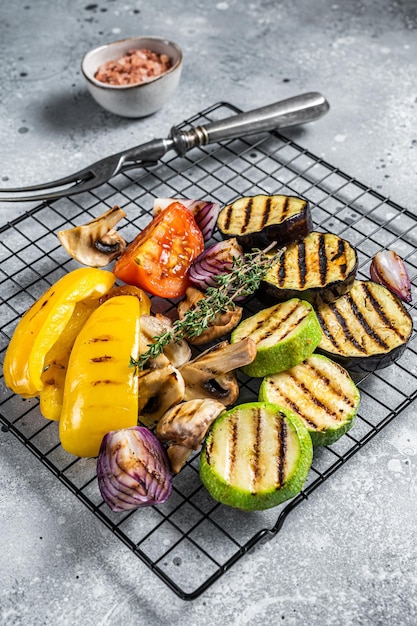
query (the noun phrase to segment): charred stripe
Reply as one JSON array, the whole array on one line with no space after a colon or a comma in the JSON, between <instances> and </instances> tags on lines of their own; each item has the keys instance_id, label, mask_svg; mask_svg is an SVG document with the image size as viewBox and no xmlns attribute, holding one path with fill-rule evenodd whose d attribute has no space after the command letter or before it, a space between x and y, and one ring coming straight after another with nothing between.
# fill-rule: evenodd
<instances>
[{"instance_id":1,"label":"charred stripe","mask_svg":"<svg viewBox=\"0 0 417 626\"><path fill-rule=\"evenodd\" d=\"M230 206L226 207L224 211L225 211L224 216L225 214L224 221L224 228L226 231L229 230L232 218L233 213L233 209L232 205L228 205Z\"/></svg>"},{"instance_id":2,"label":"charred stripe","mask_svg":"<svg viewBox=\"0 0 417 626\"><path fill-rule=\"evenodd\" d=\"M305 385L305 383L299 380L295 377L291 375L291 377L295 383L306 397L308 397L313 404L324 411L331 416L336 420L343 419L343 415L341 415L326 404L321 401L312 391L312 390Z\"/></svg>"},{"instance_id":3,"label":"charred stripe","mask_svg":"<svg viewBox=\"0 0 417 626\"><path fill-rule=\"evenodd\" d=\"M279 488L284 482L285 476L285 463L287 444L287 430L286 417L284 413L280 411L279 416L279 427L277 428L277 432L279 448L279 452L277 456L277 460L278 464L277 473L278 484Z\"/></svg>"},{"instance_id":4,"label":"charred stripe","mask_svg":"<svg viewBox=\"0 0 417 626\"><path fill-rule=\"evenodd\" d=\"M358 303L354 299L352 295L349 301L350 305L353 312L362 327L369 337L376 343L385 350L389 350L389 345L382 339L368 323L364 316L359 309Z\"/></svg>"},{"instance_id":5,"label":"charred stripe","mask_svg":"<svg viewBox=\"0 0 417 626\"><path fill-rule=\"evenodd\" d=\"M248 227L250 220L252 211L253 199L249 198L244 209L245 209L244 220L240 231L242 234L245 233Z\"/></svg>"},{"instance_id":6,"label":"charred stripe","mask_svg":"<svg viewBox=\"0 0 417 626\"><path fill-rule=\"evenodd\" d=\"M402 333L399 330L391 321L387 316L381 305L380 301L376 299L368 285L363 284L363 289L366 295L365 297L369 298L369 302L370 301L375 312L384 323L388 327L399 336L402 341L407 340L408 336L406 336Z\"/></svg>"},{"instance_id":7,"label":"charred stripe","mask_svg":"<svg viewBox=\"0 0 417 626\"><path fill-rule=\"evenodd\" d=\"M291 398L287 395L286 395L281 391L282 396L284 399L285 404L295 413L302 417L304 421L308 423L312 428L316 429L317 425L303 414L300 408L293 398Z\"/></svg>"},{"instance_id":8,"label":"charred stripe","mask_svg":"<svg viewBox=\"0 0 417 626\"><path fill-rule=\"evenodd\" d=\"M341 387L336 387L326 374L324 374L323 371L316 367L310 363L305 363L306 367L312 370L316 378L316 380L320 380L324 382L327 387L336 395L340 397L346 404L353 408L354 408L355 404L354 400L348 396L342 393Z\"/></svg>"},{"instance_id":9,"label":"charred stripe","mask_svg":"<svg viewBox=\"0 0 417 626\"><path fill-rule=\"evenodd\" d=\"M288 212L290 208L290 199L287 195L285 198L284 204L282 208L282 219L286 219Z\"/></svg>"},{"instance_id":10,"label":"charred stripe","mask_svg":"<svg viewBox=\"0 0 417 626\"><path fill-rule=\"evenodd\" d=\"M306 256L305 254L306 250L304 241L300 241L297 246L298 258L299 282L299 287L304 287L306 282L307 267L306 266Z\"/></svg>"},{"instance_id":11,"label":"charred stripe","mask_svg":"<svg viewBox=\"0 0 417 626\"><path fill-rule=\"evenodd\" d=\"M253 417L255 435L254 448L254 453L251 459L251 467L253 475L253 482L254 494L258 488L258 484L262 477L262 469L260 461L262 453L262 413L260 409L257 409Z\"/></svg>"},{"instance_id":12,"label":"charred stripe","mask_svg":"<svg viewBox=\"0 0 417 626\"><path fill-rule=\"evenodd\" d=\"M229 466L228 470L229 477L232 476L234 468L236 464L237 456L237 446L239 434L238 421L239 417L239 413L237 413L234 419L230 421L228 436L229 444Z\"/></svg>"},{"instance_id":13,"label":"charred stripe","mask_svg":"<svg viewBox=\"0 0 417 626\"><path fill-rule=\"evenodd\" d=\"M323 233L319 235L318 247L319 265L319 269L321 285L325 285L327 281L328 263L327 254L325 242L325 237Z\"/></svg>"},{"instance_id":14,"label":"charred stripe","mask_svg":"<svg viewBox=\"0 0 417 626\"><path fill-rule=\"evenodd\" d=\"M271 210L272 198L269 196L266 200L264 204L264 210L263 210L261 222L260 227L263 229L268 222Z\"/></svg>"},{"instance_id":15,"label":"charred stripe","mask_svg":"<svg viewBox=\"0 0 417 626\"><path fill-rule=\"evenodd\" d=\"M366 351L361 344L359 344L351 334L350 330L346 324L345 320L338 310L334 303L328 304L328 308L332 311L338 322L340 327L343 331L344 339L349 342L361 352L366 353ZM331 332L326 322L326 320L323 316L319 310L316 313L321 326L322 330L326 336L333 345L338 351L342 350L340 343Z\"/></svg>"},{"instance_id":16,"label":"charred stripe","mask_svg":"<svg viewBox=\"0 0 417 626\"><path fill-rule=\"evenodd\" d=\"M258 341L259 342L268 337L276 331L281 325L289 320L298 307L297 302L295 304L285 317L281 317L280 319L275 319L275 317L270 317L276 321L273 325L269 325L261 336ZM294 322L293 322L292 326L288 329L285 335L282 335L282 340L288 335L295 329L302 324L305 318L309 315L309 311L305 311L302 317ZM255 330L257 330L265 325L265 320L261 320L256 326Z\"/></svg>"}]
</instances>

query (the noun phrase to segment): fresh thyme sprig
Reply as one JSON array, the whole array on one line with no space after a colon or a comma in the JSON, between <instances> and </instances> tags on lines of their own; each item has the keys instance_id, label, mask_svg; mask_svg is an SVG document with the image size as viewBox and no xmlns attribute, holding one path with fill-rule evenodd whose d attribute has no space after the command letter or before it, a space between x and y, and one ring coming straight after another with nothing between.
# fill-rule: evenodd
<instances>
[{"instance_id":1,"label":"fresh thyme sprig","mask_svg":"<svg viewBox=\"0 0 417 626\"><path fill-rule=\"evenodd\" d=\"M216 276L217 287L209 287L193 309L189 309L181 320L174 321L171 329L155 337L153 342L144 353L140 354L137 359L131 357L130 366L135 368L135 373L144 367L148 361L160 355L165 347L172 342L177 342L186 337L192 338L198 336L207 329L218 313L224 313L236 307L236 300L253 294L258 288L261 281L271 266L277 262L285 250L281 248L271 255L266 254L276 246L276 242L272 242L267 248L235 258L230 272Z\"/></svg>"}]
</instances>

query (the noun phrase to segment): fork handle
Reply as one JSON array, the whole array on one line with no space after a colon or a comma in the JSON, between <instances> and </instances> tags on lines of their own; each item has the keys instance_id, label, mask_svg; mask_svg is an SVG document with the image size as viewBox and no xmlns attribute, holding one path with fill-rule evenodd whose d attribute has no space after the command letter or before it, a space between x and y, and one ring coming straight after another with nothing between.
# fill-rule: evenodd
<instances>
[{"instance_id":1,"label":"fork handle","mask_svg":"<svg viewBox=\"0 0 417 626\"><path fill-rule=\"evenodd\" d=\"M319 118L329 110L329 104L324 96L316 92L309 92L266 106L246 112L201 126L195 127L187 131L179 130L174 127L171 131L171 136L174 141L174 147L178 154L182 156L190 149L197 146L237 138L244 136L305 123L313 121Z\"/></svg>"}]
</instances>

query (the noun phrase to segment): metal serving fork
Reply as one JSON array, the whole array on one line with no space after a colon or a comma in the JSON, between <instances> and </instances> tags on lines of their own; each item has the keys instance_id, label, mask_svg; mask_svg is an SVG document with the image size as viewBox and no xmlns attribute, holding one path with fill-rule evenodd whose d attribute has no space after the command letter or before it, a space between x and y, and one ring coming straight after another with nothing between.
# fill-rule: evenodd
<instances>
[{"instance_id":1,"label":"metal serving fork","mask_svg":"<svg viewBox=\"0 0 417 626\"><path fill-rule=\"evenodd\" d=\"M174 126L167 139L155 139L140 145L106 157L72 174L50 182L16 188L0 188L0 202L11 202L43 200L51 200L88 191L105 183L118 174L130 169L153 165L167 153L172 150L181 156L194 147L236 138L248 135L301 124L316 120L328 111L329 105L324 96L315 92L310 92L250 111L236 114L228 118L186 130L181 130ZM15 195L2 196L11 193Z\"/></svg>"}]
</instances>

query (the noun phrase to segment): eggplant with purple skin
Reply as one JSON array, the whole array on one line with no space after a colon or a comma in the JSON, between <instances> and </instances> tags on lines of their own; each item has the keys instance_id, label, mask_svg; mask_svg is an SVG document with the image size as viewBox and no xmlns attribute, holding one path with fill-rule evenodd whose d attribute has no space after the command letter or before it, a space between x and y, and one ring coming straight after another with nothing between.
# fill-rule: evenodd
<instances>
[{"instance_id":1,"label":"eggplant with purple skin","mask_svg":"<svg viewBox=\"0 0 417 626\"><path fill-rule=\"evenodd\" d=\"M105 435L102 441L97 462L97 475L99 488L103 499L114 512L131 510L141 507L164 503L170 496L172 489L172 479L169 461L163 446L157 438L148 428L139 426L116 431L112 431Z\"/></svg>"},{"instance_id":2,"label":"eggplant with purple skin","mask_svg":"<svg viewBox=\"0 0 417 626\"><path fill-rule=\"evenodd\" d=\"M350 290L356 275L358 264L357 252L351 244L335 234L313 231L304 238L287 246L277 262L268 271L260 284L260 295L271 301L284 301L294 297L308 301L313 304L319 299L323 301L333 301Z\"/></svg>"},{"instance_id":3,"label":"eggplant with purple skin","mask_svg":"<svg viewBox=\"0 0 417 626\"><path fill-rule=\"evenodd\" d=\"M306 236L313 228L312 219L309 204L305 199L293 196L279 195L258 195L251 197L243 197L226 206L220 211L217 221L218 229L224 238L235 237L240 245L246 250L257 248L264 248L274 241L280 246L299 239Z\"/></svg>"},{"instance_id":4,"label":"eggplant with purple skin","mask_svg":"<svg viewBox=\"0 0 417 626\"><path fill-rule=\"evenodd\" d=\"M372 281L362 281L356 280L350 292L332 303L322 303L316 310L317 317L321 326L323 335L317 351L339 362L345 367L352 370L359 369L372 371L386 367L395 361L402 355L411 336L413 324L411 317L398 297L385 287Z\"/></svg>"}]
</instances>

